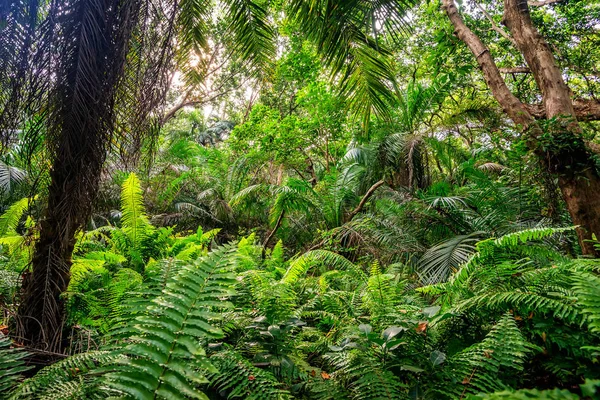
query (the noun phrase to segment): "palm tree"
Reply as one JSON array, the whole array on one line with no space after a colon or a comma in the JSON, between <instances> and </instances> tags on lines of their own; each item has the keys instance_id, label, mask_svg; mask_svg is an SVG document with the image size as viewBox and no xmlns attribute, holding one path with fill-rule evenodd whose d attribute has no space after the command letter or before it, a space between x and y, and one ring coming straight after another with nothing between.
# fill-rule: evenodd
<instances>
[{"instance_id":1,"label":"palm tree","mask_svg":"<svg viewBox=\"0 0 600 400\"><path fill-rule=\"evenodd\" d=\"M475 32L469 28L453 0L442 0L442 7L454 29L455 34L469 49L474 56L489 89L506 114L526 137L527 148L539 158L549 174L556 178L573 223L581 227L577 230L580 245L584 254L597 255L591 236L600 233L600 201L596 193L600 192L600 172L594 162L594 155L585 142L579 120L598 120L598 101L591 99L572 99L571 90L565 82L564 73L559 67L549 44L532 21L528 3L521 0L504 0L503 22L511 33L502 32L524 59L539 88L542 104L525 104L511 92L506 79L502 76L490 49ZM406 25L402 22L406 9L415 3L411 0L292 0L292 10L305 27L310 37L317 42L325 60L335 73L343 72L342 84L353 106L364 113L366 126L371 110L387 117L397 91L389 55ZM542 119L547 119L552 126L550 145L541 145L545 136ZM539 2L534 6L543 6L556 2ZM385 31L385 35L379 35L380 31Z\"/></svg>"},{"instance_id":2,"label":"palm tree","mask_svg":"<svg viewBox=\"0 0 600 400\"><path fill-rule=\"evenodd\" d=\"M52 351L61 350L64 312L61 296L69 284L71 259L76 233L86 222L97 194L103 164L110 147L117 143L120 151L134 152L139 149L143 136L158 132L153 112L162 102L167 88L176 50L179 60L206 48L205 31L213 3L205 0L48 0L21 0L9 2L5 20L0 28L0 136L6 144L18 129L23 130L25 139L30 144L45 142L51 161L47 206L39 226L40 236L36 245L30 272L24 274L23 297L19 310L17 334L30 345ZM269 60L273 53L272 31L266 22L266 11L252 0L227 0L227 24L234 50L240 57L259 63Z\"/></svg>"}]
</instances>

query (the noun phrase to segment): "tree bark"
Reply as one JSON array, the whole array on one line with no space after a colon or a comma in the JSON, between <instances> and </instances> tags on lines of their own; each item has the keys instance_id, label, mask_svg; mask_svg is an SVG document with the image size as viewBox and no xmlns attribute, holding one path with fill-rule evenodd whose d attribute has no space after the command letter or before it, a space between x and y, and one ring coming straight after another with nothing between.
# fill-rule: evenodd
<instances>
[{"instance_id":1,"label":"tree bark","mask_svg":"<svg viewBox=\"0 0 600 400\"><path fill-rule=\"evenodd\" d=\"M574 224L581 226L577 231L583 254L595 255L596 251L590 241L592 233L600 234L600 177L580 134L580 128L577 122L575 109L570 97L570 92L555 61L548 45L531 22L528 6L526 0L505 0L505 13L503 22L509 29L517 47L524 57L542 93L545 118L557 118L557 123L553 124L553 130L550 143L541 143L544 132L527 105L523 104L509 89L488 49L476 34L467 27L452 0L443 0L443 8L455 29L455 33L469 48L475 56L487 84L493 95L506 113L526 136L527 145L540 159L548 172L558 177L560 189Z\"/></svg>"},{"instance_id":2,"label":"tree bark","mask_svg":"<svg viewBox=\"0 0 600 400\"><path fill-rule=\"evenodd\" d=\"M574 223L582 227L576 231L584 254L596 254L592 243L588 242L592 233L600 234L600 178L594 162L583 140L571 96L571 91L563 79L562 72L558 67L549 46L531 21L527 0L505 0L503 23L509 28L518 49L524 57L542 94L543 104L547 118L557 120L550 125L552 136L551 143L543 146L537 146L535 150L544 161L550 172L558 175L558 182L568 210Z\"/></svg>"},{"instance_id":3,"label":"tree bark","mask_svg":"<svg viewBox=\"0 0 600 400\"><path fill-rule=\"evenodd\" d=\"M139 3L131 1L110 0L95 2L73 0L65 3L53 3L50 20L59 24L64 36L59 43L51 43L60 56L53 74L55 88L50 95L45 134L52 160L47 208L40 222L40 236L35 246L31 268L23 277L23 294L17 317L17 335L29 346L52 352L60 352L64 346L62 335L65 315L63 295L69 285L71 261L76 232L84 226L90 213L98 190L102 167L112 138L115 119L115 101L118 85L122 77L130 37Z\"/></svg>"},{"instance_id":4,"label":"tree bark","mask_svg":"<svg viewBox=\"0 0 600 400\"><path fill-rule=\"evenodd\" d=\"M578 121L596 121L600 120L600 102L593 99L573 99L572 103L575 115ZM525 106L529 112L531 114L537 119L549 119L544 104L525 104Z\"/></svg>"}]
</instances>

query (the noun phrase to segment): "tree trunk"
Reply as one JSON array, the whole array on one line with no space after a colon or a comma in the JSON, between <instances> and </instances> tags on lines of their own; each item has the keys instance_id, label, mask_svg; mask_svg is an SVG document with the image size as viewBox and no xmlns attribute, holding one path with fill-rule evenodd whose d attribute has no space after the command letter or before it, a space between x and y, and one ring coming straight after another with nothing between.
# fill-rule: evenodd
<instances>
[{"instance_id":1,"label":"tree trunk","mask_svg":"<svg viewBox=\"0 0 600 400\"><path fill-rule=\"evenodd\" d=\"M509 29L519 50L524 57L540 89L547 118L554 119L550 127L552 135L551 143L546 143L542 147L538 142L535 148L536 153L541 157L551 173L558 175L559 186L574 224L582 226L577 232L583 253L592 255L596 253L593 244L587 241L592 238L592 233L600 234L600 177L590 153L586 147L581 135L581 129L577 121L570 90L563 78L562 72L558 67L549 46L531 21L527 0L505 0L503 22Z\"/></svg>"},{"instance_id":2,"label":"tree trunk","mask_svg":"<svg viewBox=\"0 0 600 400\"><path fill-rule=\"evenodd\" d=\"M530 111L508 88L488 49L479 38L466 26L452 0L443 0L443 6L460 40L464 42L475 56L486 82L492 93L505 112L525 134L528 147L539 157L543 165L550 174L558 177L559 186L573 223L580 226L577 232L583 254L592 255L597 254L592 244L588 241L594 233L600 235L600 177L587 148L583 141L568 87L564 81L548 45L531 21L526 0L505 0L505 10L503 22L510 30L513 41L523 55L542 93L545 117L557 119L551 125L552 133L550 143L541 143L543 130Z\"/></svg>"},{"instance_id":3,"label":"tree trunk","mask_svg":"<svg viewBox=\"0 0 600 400\"><path fill-rule=\"evenodd\" d=\"M69 285L71 260L76 231L83 227L90 213L98 190L102 167L112 138L115 119L115 98L123 73L131 31L140 5L134 0L71 0L67 2L53 2L49 21L58 24L57 29L62 32L60 42L51 44L51 51L56 51L58 61L55 67L46 123L46 138L53 161L52 165L47 208L40 222L40 236L33 253L31 272L24 274L22 301L18 310L17 333L29 346L59 353L63 347L62 333L65 317L63 294Z\"/></svg>"},{"instance_id":4,"label":"tree trunk","mask_svg":"<svg viewBox=\"0 0 600 400\"><path fill-rule=\"evenodd\" d=\"M60 160L55 160L49 194L48 204L44 217L40 223L40 236L35 246L31 273L24 276L23 286L24 298L19 310L20 321L18 332L31 346L54 352L60 352L63 346L62 334L64 321L64 302L61 296L67 289L70 277L71 258L75 242L75 234L85 223L89 214L91 202L97 192L100 175L100 167L95 171L82 171L81 166L68 162L63 164ZM81 162L90 161L90 157L98 157L97 154L82 155ZM81 181L86 182L86 191L81 190Z\"/></svg>"}]
</instances>

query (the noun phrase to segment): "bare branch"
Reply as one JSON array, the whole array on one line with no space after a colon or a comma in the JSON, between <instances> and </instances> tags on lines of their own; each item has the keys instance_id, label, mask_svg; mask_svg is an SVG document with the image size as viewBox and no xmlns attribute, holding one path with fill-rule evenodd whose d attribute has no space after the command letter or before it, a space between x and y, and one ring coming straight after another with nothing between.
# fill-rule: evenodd
<instances>
[{"instance_id":1,"label":"bare branch","mask_svg":"<svg viewBox=\"0 0 600 400\"><path fill-rule=\"evenodd\" d=\"M378 188L384 184L385 182L384 180L380 180L371 186L361 200L357 207L350 213L348 217L348 221L352 220L359 212L361 212L364 207L364 206L368 200Z\"/></svg>"},{"instance_id":2,"label":"bare branch","mask_svg":"<svg viewBox=\"0 0 600 400\"><path fill-rule=\"evenodd\" d=\"M533 7L539 7L552 4L560 2L564 0L541 0L539 1L531 0L527 2L528 6Z\"/></svg>"},{"instance_id":3,"label":"bare branch","mask_svg":"<svg viewBox=\"0 0 600 400\"><path fill-rule=\"evenodd\" d=\"M475 2L475 4L488 20L491 24L492 25L492 29L498 33L504 38L509 41L514 45L516 45L513 38L505 31L496 24L492 17L479 3Z\"/></svg>"},{"instance_id":4,"label":"bare branch","mask_svg":"<svg viewBox=\"0 0 600 400\"><path fill-rule=\"evenodd\" d=\"M573 106L577 120L582 121L596 121L600 120L600 102L593 99L573 99ZM537 119L546 119L547 116L545 108L543 104L526 104L525 106L529 112L531 114Z\"/></svg>"},{"instance_id":5,"label":"bare branch","mask_svg":"<svg viewBox=\"0 0 600 400\"><path fill-rule=\"evenodd\" d=\"M505 68L499 68L500 73L509 74L527 74L531 73L531 70L527 67L509 67Z\"/></svg>"}]
</instances>

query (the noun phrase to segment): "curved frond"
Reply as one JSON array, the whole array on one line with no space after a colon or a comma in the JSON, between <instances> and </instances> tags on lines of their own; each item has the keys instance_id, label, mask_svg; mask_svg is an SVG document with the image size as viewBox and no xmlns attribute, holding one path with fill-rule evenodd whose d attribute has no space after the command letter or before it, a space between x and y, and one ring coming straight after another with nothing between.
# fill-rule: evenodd
<instances>
[{"instance_id":1,"label":"curved frond","mask_svg":"<svg viewBox=\"0 0 600 400\"><path fill-rule=\"evenodd\" d=\"M289 267L282 279L283 282L290 284L295 282L307 273L310 268L318 264L324 264L333 269L340 269L349 271L355 274L357 278L358 278L365 282L368 280L366 274L357 266L339 254L325 250L314 250L305 253L291 262Z\"/></svg>"}]
</instances>

